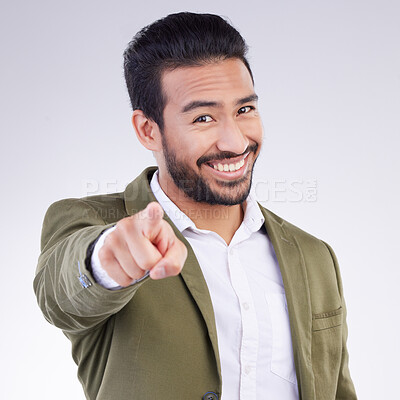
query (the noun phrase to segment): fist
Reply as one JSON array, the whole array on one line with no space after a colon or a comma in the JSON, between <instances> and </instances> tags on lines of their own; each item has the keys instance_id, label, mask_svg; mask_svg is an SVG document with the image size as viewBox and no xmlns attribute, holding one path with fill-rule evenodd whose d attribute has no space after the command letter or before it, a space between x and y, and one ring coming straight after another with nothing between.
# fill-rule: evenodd
<instances>
[{"instance_id":1,"label":"fist","mask_svg":"<svg viewBox=\"0 0 400 400\"><path fill-rule=\"evenodd\" d=\"M120 220L116 225L116 229L107 236L99 252L99 258L102 266L109 276L121 286L126 287L136 280L142 278L148 270L152 279L161 279L166 277L178 275L181 271L187 256L186 246L176 237L171 227L163 218L164 212L158 203L152 202L142 211L134 215Z\"/></svg>"}]
</instances>

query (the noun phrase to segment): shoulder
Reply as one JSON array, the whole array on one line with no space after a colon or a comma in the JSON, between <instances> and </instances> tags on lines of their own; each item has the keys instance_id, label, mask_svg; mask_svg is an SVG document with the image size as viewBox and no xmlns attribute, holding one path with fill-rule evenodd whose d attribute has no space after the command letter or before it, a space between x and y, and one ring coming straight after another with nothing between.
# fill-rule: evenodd
<instances>
[{"instance_id":1,"label":"shoulder","mask_svg":"<svg viewBox=\"0 0 400 400\"><path fill-rule=\"evenodd\" d=\"M276 252L288 251L290 247L295 250L291 254L297 255L291 258L291 262L304 269L313 304L316 312L320 310L329 309L329 304L337 304L339 300L341 291L341 282L339 269L335 255L330 246L322 240L287 221L268 210L263 207L260 207L266 219L267 230L274 245ZM289 246L281 246L281 242L289 242Z\"/></svg>"},{"instance_id":2,"label":"shoulder","mask_svg":"<svg viewBox=\"0 0 400 400\"><path fill-rule=\"evenodd\" d=\"M80 198L68 198L57 201L50 205L46 214L45 220L50 217L53 219L57 217L61 218L66 217L74 219L85 219L85 217L91 218L95 217L104 221L104 223L112 223L126 216L123 193L111 193L113 194L108 194L92 196Z\"/></svg>"},{"instance_id":3,"label":"shoulder","mask_svg":"<svg viewBox=\"0 0 400 400\"><path fill-rule=\"evenodd\" d=\"M322 253L330 256L330 248L324 241L308 232L295 225L262 206L263 205L259 205L263 213L264 217L270 221L270 223L279 226L282 231L289 237L293 239L295 243L308 252L313 252L314 254L322 252Z\"/></svg>"},{"instance_id":4,"label":"shoulder","mask_svg":"<svg viewBox=\"0 0 400 400\"><path fill-rule=\"evenodd\" d=\"M70 198L57 201L50 205L45 215L43 223L41 239L41 248L47 247L55 241L68 236L76 231L87 227L96 226L105 226L114 223L127 216L124 204L123 194L119 193L100 195L81 198Z\"/></svg>"},{"instance_id":5,"label":"shoulder","mask_svg":"<svg viewBox=\"0 0 400 400\"><path fill-rule=\"evenodd\" d=\"M146 206L148 202L152 200L149 182L153 174L156 170L156 167L147 167L138 177L128 184L124 192L97 195L80 198L70 198L57 201L50 206L47 212L47 216L55 217L56 215L62 216L66 215L70 218L85 218L85 216L100 218L106 224L113 223L127 216L132 214L132 210L137 208L138 211Z\"/></svg>"}]
</instances>

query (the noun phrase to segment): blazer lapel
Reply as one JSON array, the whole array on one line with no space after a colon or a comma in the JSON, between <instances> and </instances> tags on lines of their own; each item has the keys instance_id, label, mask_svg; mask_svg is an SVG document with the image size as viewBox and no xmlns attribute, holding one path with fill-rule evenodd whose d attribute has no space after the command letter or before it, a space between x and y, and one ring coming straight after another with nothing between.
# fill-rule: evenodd
<instances>
[{"instance_id":1,"label":"blazer lapel","mask_svg":"<svg viewBox=\"0 0 400 400\"><path fill-rule=\"evenodd\" d=\"M221 369L218 346L217 332L216 328L214 312L211 299L205 279L198 262L190 245L177 229L173 226L175 232L178 238L184 242L188 250L188 256L184 267L182 270L181 275L187 287L194 299L205 321L213 349L218 371L219 382L222 382Z\"/></svg>"},{"instance_id":2,"label":"blazer lapel","mask_svg":"<svg viewBox=\"0 0 400 400\"><path fill-rule=\"evenodd\" d=\"M163 218L170 224L178 238L186 245L188 251L188 255L183 269L180 275L197 305L201 313L206 324L214 353L220 382L222 382L220 361L218 347L217 335L214 312L210 295L202 272L192 248L188 242L165 213ZM132 215L144 209L149 202L156 201L156 198L150 188L149 182L157 167L151 167L146 169L132 182L127 187L124 193L125 207L128 215Z\"/></svg>"},{"instance_id":3,"label":"blazer lapel","mask_svg":"<svg viewBox=\"0 0 400 400\"><path fill-rule=\"evenodd\" d=\"M273 214L264 208L260 207L265 219L265 225L267 232L275 251L281 272L286 294L291 331L294 359L299 389L300 399L309 400L315 399L314 378L311 363L312 314L307 275L307 273L301 251L294 237L285 228L284 221L279 219Z\"/></svg>"}]
</instances>

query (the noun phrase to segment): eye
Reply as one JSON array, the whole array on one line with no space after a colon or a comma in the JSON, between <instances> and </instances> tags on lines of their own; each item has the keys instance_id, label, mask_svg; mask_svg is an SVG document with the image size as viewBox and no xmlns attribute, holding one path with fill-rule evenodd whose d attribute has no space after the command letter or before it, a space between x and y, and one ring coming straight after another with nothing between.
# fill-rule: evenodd
<instances>
[{"instance_id":1,"label":"eye","mask_svg":"<svg viewBox=\"0 0 400 400\"><path fill-rule=\"evenodd\" d=\"M251 106L245 106L241 107L238 111L238 114L242 114L247 113L255 109L255 107Z\"/></svg>"},{"instance_id":2,"label":"eye","mask_svg":"<svg viewBox=\"0 0 400 400\"><path fill-rule=\"evenodd\" d=\"M207 123L212 121L214 119L208 115L203 115L198 117L192 122L196 123L198 122L203 123Z\"/></svg>"}]
</instances>

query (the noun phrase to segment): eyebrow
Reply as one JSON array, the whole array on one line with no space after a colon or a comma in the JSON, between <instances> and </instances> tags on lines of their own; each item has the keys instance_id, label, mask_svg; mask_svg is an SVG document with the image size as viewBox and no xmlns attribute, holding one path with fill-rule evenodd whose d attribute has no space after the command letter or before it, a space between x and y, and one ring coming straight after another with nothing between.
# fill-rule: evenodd
<instances>
[{"instance_id":1,"label":"eyebrow","mask_svg":"<svg viewBox=\"0 0 400 400\"><path fill-rule=\"evenodd\" d=\"M205 107L211 107L218 108L222 107L222 103L213 101L200 100L196 100L189 103L183 107L182 112L182 113L186 113L198 108ZM242 105L242 104L250 102L254 102L258 100L258 95L254 94L236 100L236 106Z\"/></svg>"}]
</instances>

